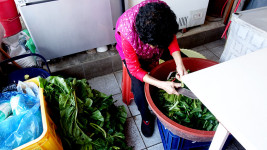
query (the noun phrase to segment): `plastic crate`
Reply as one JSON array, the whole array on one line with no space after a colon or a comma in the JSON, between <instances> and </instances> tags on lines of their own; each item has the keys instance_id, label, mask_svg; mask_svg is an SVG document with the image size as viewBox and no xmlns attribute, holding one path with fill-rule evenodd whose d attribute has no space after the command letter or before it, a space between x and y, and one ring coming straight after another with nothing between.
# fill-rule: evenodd
<instances>
[{"instance_id":1,"label":"plastic crate","mask_svg":"<svg viewBox=\"0 0 267 150\"><path fill-rule=\"evenodd\" d=\"M40 68L25 68L17 70L13 72L8 75L8 84L17 83L19 82L17 81L25 81L25 77L23 76L28 75L30 79L31 78L34 78L38 76L42 77L43 78L48 78L46 77L50 76L51 72L46 60L44 57L38 54L31 53L29 54L25 54L17 56L4 60L5 61L0 62L0 67L3 63L4 64L15 61L15 60L19 60L26 57L36 57L42 60L47 68L47 71L44 70Z\"/></svg>"},{"instance_id":2,"label":"plastic crate","mask_svg":"<svg viewBox=\"0 0 267 150\"><path fill-rule=\"evenodd\" d=\"M196 150L208 150L211 143L212 142L198 142L185 139L180 137L176 135L175 135L167 129L164 126L159 120L158 118L157 121L157 122L159 130L163 145L164 149L165 150L188 150L192 149ZM233 137L231 136L233 135L229 135L229 136L223 148L224 150L228 144Z\"/></svg>"},{"instance_id":3,"label":"plastic crate","mask_svg":"<svg viewBox=\"0 0 267 150\"><path fill-rule=\"evenodd\" d=\"M25 81L24 75L29 75L30 78L33 78L39 76L43 78L46 78L51 75L46 71L40 68L26 68L18 70L17 70L13 72L8 75L8 83L18 83L18 81Z\"/></svg>"},{"instance_id":4,"label":"plastic crate","mask_svg":"<svg viewBox=\"0 0 267 150\"><path fill-rule=\"evenodd\" d=\"M43 133L37 138L36 139L21 146L16 148L15 150L58 150L63 150L62 144L60 139L56 132L55 133L56 127L56 126L53 122L48 114L47 105L43 93L43 89L41 88L39 88L40 104L41 110L41 114L43 126ZM33 82L39 86L39 83L37 78L35 78L31 79L24 82Z\"/></svg>"}]
</instances>

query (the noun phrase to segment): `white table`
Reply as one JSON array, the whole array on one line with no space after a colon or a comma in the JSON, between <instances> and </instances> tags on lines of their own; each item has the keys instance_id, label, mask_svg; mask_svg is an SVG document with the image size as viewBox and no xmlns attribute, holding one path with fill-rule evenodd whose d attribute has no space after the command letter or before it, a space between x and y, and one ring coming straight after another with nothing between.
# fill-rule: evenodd
<instances>
[{"instance_id":1,"label":"white table","mask_svg":"<svg viewBox=\"0 0 267 150\"><path fill-rule=\"evenodd\" d=\"M230 132L247 150L267 150L267 48L266 48L232 60L192 73L181 78L184 82L195 94L202 102L215 116L220 122L212 142L210 148L216 150L221 149L226 139Z\"/></svg>"}]
</instances>

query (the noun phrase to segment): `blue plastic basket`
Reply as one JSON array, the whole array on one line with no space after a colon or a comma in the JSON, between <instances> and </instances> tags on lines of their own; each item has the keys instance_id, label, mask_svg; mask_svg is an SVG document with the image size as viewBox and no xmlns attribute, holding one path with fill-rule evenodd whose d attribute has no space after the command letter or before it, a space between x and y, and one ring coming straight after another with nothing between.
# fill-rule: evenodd
<instances>
[{"instance_id":1,"label":"blue plastic basket","mask_svg":"<svg viewBox=\"0 0 267 150\"><path fill-rule=\"evenodd\" d=\"M157 119L157 122L159 130L163 145L165 150L192 150L190 149L199 150L208 150L211 143L212 142L197 142L185 139L173 134L172 132L165 128L163 124ZM230 135L224 145L223 149L225 149L228 144L233 137L234 136Z\"/></svg>"},{"instance_id":2,"label":"blue plastic basket","mask_svg":"<svg viewBox=\"0 0 267 150\"><path fill-rule=\"evenodd\" d=\"M30 77L28 78L33 78L39 76L43 78L48 78L46 77L50 76L50 70L46 60L44 57L38 54L33 54L34 53L30 54L25 54L10 58L10 59L5 60L1 62L0 61L0 65L3 64L17 60L23 58L31 56L36 56L42 59L44 62L47 68L48 72L40 68L25 68L17 70L13 72L8 75L8 84L13 83L18 83L18 81L25 81L25 75L27 75Z\"/></svg>"},{"instance_id":3,"label":"blue plastic basket","mask_svg":"<svg viewBox=\"0 0 267 150\"><path fill-rule=\"evenodd\" d=\"M50 76L50 74L46 71L42 69L38 68L26 68L18 70L17 70L13 72L8 75L8 83L18 83L18 81L25 81L25 77L23 76L27 75L30 77L28 78L33 78L39 76L43 78L46 78Z\"/></svg>"}]
</instances>

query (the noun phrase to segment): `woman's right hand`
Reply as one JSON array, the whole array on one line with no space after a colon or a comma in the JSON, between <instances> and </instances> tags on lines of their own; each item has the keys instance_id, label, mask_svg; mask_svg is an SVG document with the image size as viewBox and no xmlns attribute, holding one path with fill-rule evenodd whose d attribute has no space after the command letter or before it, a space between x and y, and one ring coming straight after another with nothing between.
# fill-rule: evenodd
<instances>
[{"instance_id":1,"label":"woman's right hand","mask_svg":"<svg viewBox=\"0 0 267 150\"><path fill-rule=\"evenodd\" d=\"M177 88L181 86L181 83L175 83L171 81L161 81L153 77L148 74L146 74L143 79L143 81L147 83L155 86L166 91L169 94L174 94L179 95L179 94L176 90L175 88Z\"/></svg>"},{"instance_id":2,"label":"woman's right hand","mask_svg":"<svg viewBox=\"0 0 267 150\"><path fill-rule=\"evenodd\" d=\"M159 87L160 88L164 90L169 94L174 94L179 95L179 94L175 88L177 88L181 86L181 83L177 83L169 81L162 81L162 82Z\"/></svg>"}]
</instances>

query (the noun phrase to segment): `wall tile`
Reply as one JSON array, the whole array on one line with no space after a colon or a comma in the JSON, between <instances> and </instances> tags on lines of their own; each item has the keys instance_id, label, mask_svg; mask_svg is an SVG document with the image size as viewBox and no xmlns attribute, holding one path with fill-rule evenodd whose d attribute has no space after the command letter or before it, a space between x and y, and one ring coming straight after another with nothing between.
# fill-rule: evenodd
<instances>
[{"instance_id":1,"label":"wall tile","mask_svg":"<svg viewBox=\"0 0 267 150\"><path fill-rule=\"evenodd\" d=\"M55 72L53 72L52 75L59 75L65 77L65 78L70 77L74 77L78 79L82 79L85 78L84 70L82 65L78 65L76 66L71 67Z\"/></svg>"},{"instance_id":2,"label":"wall tile","mask_svg":"<svg viewBox=\"0 0 267 150\"><path fill-rule=\"evenodd\" d=\"M111 57L112 61L112 66L113 72L115 72L121 70L122 70L122 61L119 55L120 54L117 54Z\"/></svg>"},{"instance_id":3,"label":"wall tile","mask_svg":"<svg viewBox=\"0 0 267 150\"><path fill-rule=\"evenodd\" d=\"M86 79L91 79L91 78L103 75L108 74L113 72L112 67L112 61L111 57L107 57L107 58L94 61L83 63L83 67L85 72L85 75Z\"/></svg>"}]
</instances>

